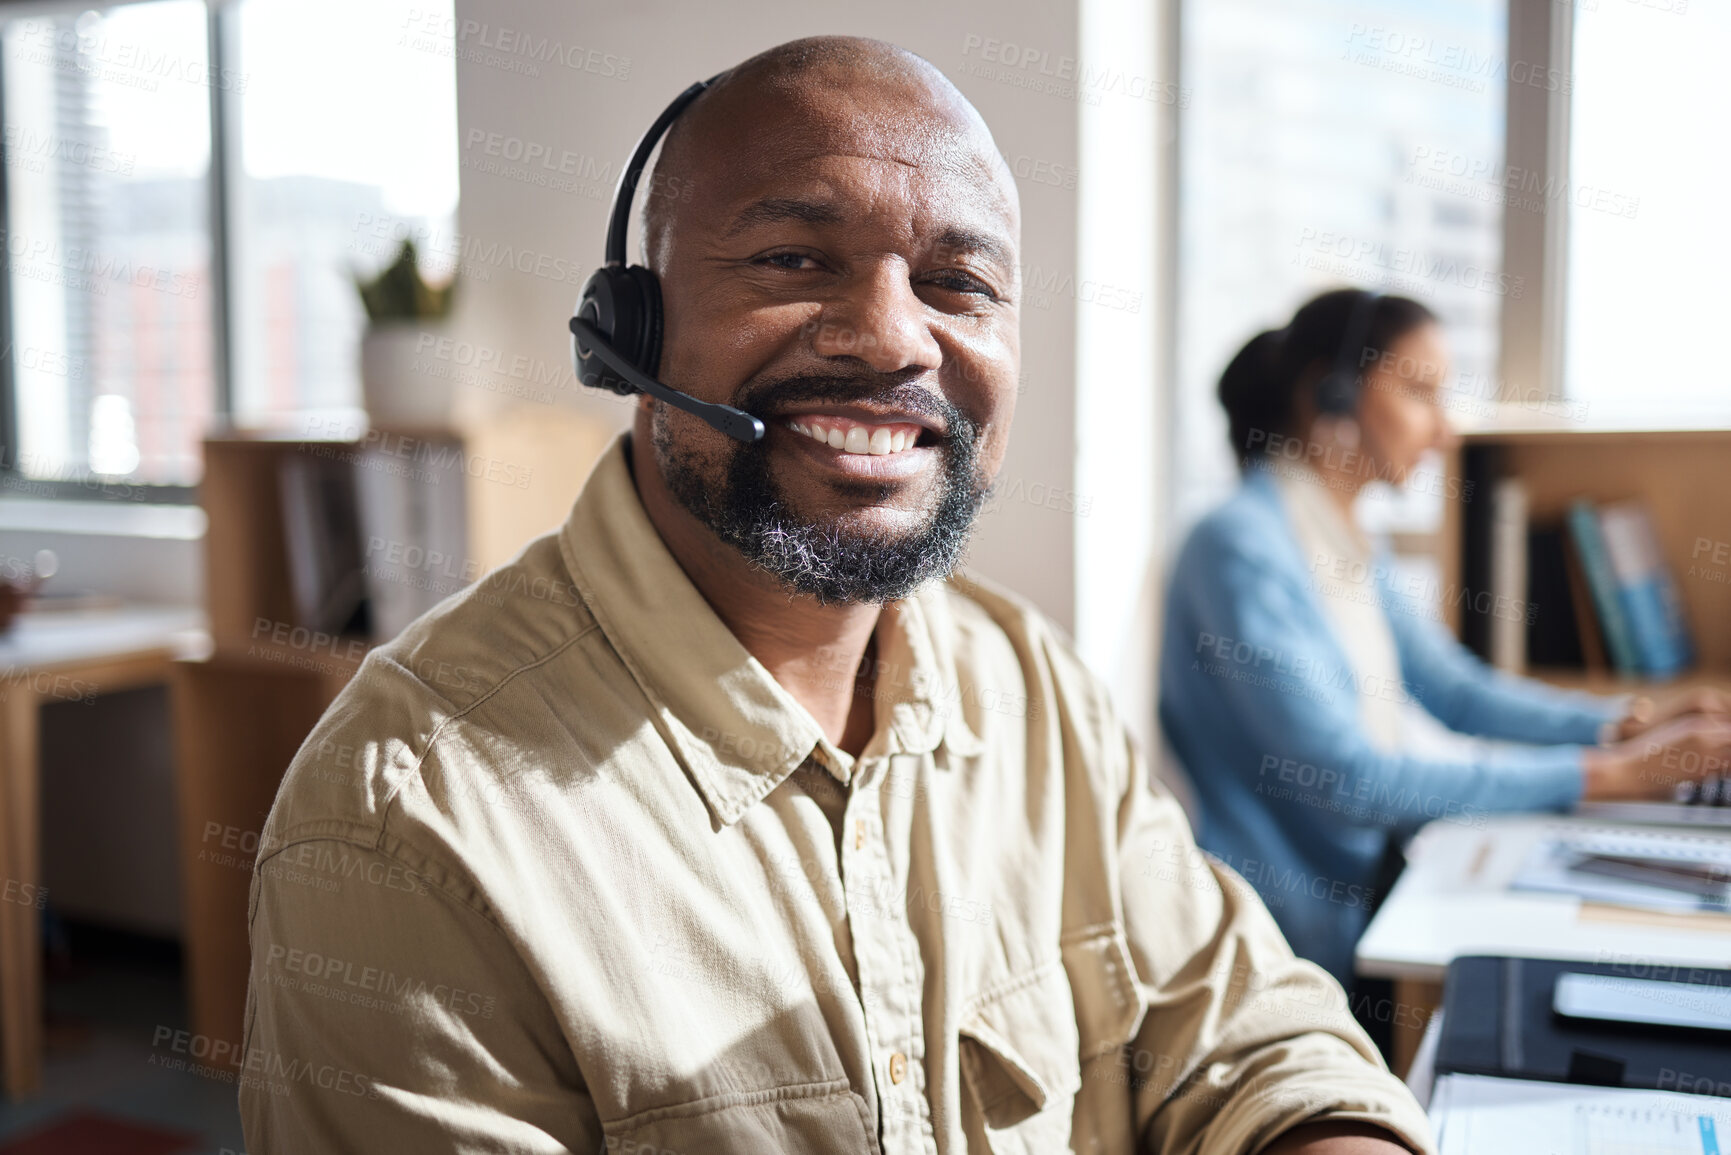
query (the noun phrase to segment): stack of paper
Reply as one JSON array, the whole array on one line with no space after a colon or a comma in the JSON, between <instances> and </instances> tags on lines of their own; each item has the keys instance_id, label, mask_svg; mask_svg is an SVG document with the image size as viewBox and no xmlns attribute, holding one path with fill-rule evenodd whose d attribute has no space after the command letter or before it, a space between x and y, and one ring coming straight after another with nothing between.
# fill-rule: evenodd
<instances>
[{"instance_id":1,"label":"stack of paper","mask_svg":"<svg viewBox=\"0 0 1731 1155\"><path fill-rule=\"evenodd\" d=\"M1731 1100L1666 1091L1592 1087L1466 1075L1444 1075L1437 1081L1429 1110L1442 1155L1722 1155L1721 1136L1731 1143Z\"/></svg>"},{"instance_id":2,"label":"stack of paper","mask_svg":"<svg viewBox=\"0 0 1731 1155\"><path fill-rule=\"evenodd\" d=\"M1577 832L1537 843L1511 884L1512 889L1568 894L1590 901L1650 910L1677 912L1723 912L1731 907L1731 884L1710 882L1712 877L1731 878L1731 836L1708 833L1686 833L1674 830L1607 830ZM1637 859L1692 867L1709 875L1696 892L1677 886L1657 885L1582 868L1591 857Z\"/></svg>"}]
</instances>

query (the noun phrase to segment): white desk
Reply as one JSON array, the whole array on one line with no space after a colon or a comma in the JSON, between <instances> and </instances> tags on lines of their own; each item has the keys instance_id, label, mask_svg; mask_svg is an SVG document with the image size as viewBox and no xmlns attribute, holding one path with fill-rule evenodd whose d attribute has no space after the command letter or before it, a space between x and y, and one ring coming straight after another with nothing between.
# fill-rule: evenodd
<instances>
[{"instance_id":1,"label":"white desk","mask_svg":"<svg viewBox=\"0 0 1731 1155\"><path fill-rule=\"evenodd\" d=\"M1356 947L1356 969L1364 976L1441 983L1449 961L1467 955L1498 955L1583 961L1635 960L1682 966L1731 967L1731 915L1657 915L1583 903L1574 896L1510 891L1509 886L1537 841L1580 829L1655 829L1579 817L1521 815L1489 817L1483 827L1436 821L1421 830L1407 850L1407 867ZM1680 836L1731 839L1731 829L1673 828Z\"/></svg>"},{"instance_id":2,"label":"white desk","mask_svg":"<svg viewBox=\"0 0 1731 1155\"><path fill-rule=\"evenodd\" d=\"M1395 980L1395 1004L1433 1009L1439 1005L1447 966L1457 956L1492 955L1608 963L1624 961L1664 965L1731 968L1731 915L1668 915L1591 904L1569 895L1511 891L1509 886L1537 842L1579 829L1656 829L1575 816L1511 815L1488 817L1482 827L1441 820L1425 826L1408 847L1406 868L1378 911L1356 949L1355 968L1362 976ZM1403 1069L1417 1048L1418 1034L1397 1017L1394 1050L1397 1069ZM1681 836L1731 839L1731 829L1671 828Z\"/></svg>"},{"instance_id":3,"label":"white desk","mask_svg":"<svg viewBox=\"0 0 1731 1155\"><path fill-rule=\"evenodd\" d=\"M39 846L39 709L45 702L83 700L101 693L166 682L171 661L209 648L201 612L187 608L130 607L103 610L42 612L21 614L0 638L0 889L0 1046L6 1093L14 1099L35 1091L40 1075L42 1024L41 952L38 902L42 895Z\"/></svg>"}]
</instances>

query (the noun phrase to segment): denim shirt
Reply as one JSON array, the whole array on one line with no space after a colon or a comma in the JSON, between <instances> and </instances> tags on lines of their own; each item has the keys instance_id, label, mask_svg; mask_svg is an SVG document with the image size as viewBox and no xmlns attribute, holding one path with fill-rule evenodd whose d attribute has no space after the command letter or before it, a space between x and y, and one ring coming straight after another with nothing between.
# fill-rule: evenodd
<instances>
[{"instance_id":1,"label":"denim shirt","mask_svg":"<svg viewBox=\"0 0 1731 1155\"><path fill-rule=\"evenodd\" d=\"M1350 983L1353 952L1376 900L1376 875L1390 832L1404 834L1433 819L1474 823L1493 811L1564 810L1578 801L1582 788L1581 752L1620 711L1616 701L1560 690L1494 670L1463 648L1432 616L1431 607L1401 590L1386 549L1368 574L1323 574L1308 563L1287 516L1271 465L1257 465L1234 496L1198 523L1181 550L1168 590L1160 672L1160 720L1192 782L1200 809L1198 843L1244 876L1263 897L1294 950ZM1386 613L1399 658L1401 685L1358 675L1327 622L1317 585L1330 580L1361 582ZM1379 751L1366 737L1361 717L1366 697L1391 696L1418 704L1451 730L1524 745L1486 745L1469 754L1440 757L1409 750Z\"/></svg>"}]
</instances>

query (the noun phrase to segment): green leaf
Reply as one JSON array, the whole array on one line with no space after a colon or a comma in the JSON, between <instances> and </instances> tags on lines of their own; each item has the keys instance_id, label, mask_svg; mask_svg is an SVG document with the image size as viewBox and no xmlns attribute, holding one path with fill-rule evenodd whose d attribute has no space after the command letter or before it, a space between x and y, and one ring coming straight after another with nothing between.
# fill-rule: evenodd
<instances>
[{"instance_id":1,"label":"green leaf","mask_svg":"<svg viewBox=\"0 0 1731 1155\"><path fill-rule=\"evenodd\" d=\"M370 323L394 320L433 319L447 317L452 306L455 278L441 286L430 285L422 278L418 266L418 254L411 239L404 237L393 261L371 279L351 273Z\"/></svg>"}]
</instances>

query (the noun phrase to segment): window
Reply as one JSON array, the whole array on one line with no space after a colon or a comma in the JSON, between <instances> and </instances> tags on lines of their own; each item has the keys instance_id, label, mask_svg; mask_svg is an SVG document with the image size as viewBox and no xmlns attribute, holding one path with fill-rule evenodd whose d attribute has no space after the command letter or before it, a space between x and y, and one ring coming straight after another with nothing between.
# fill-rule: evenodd
<instances>
[{"instance_id":1,"label":"window","mask_svg":"<svg viewBox=\"0 0 1731 1155\"><path fill-rule=\"evenodd\" d=\"M1303 299L1329 288L1352 285L1411 295L1440 314L1449 337L1462 403L1488 404L1494 393L1500 301L1512 288L1500 270L1504 88L1506 81L1504 7L1498 0L1463 0L1452 4L1355 2L1295 5L1279 0L1181 0L1183 81L1195 94L1182 114L1179 169L1177 367L1172 526L1179 534L1237 483L1214 387L1227 361L1256 331L1284 324ZM1419 492L1402 496L1385 523L1416 529L1440 514L1440 500Z\"/></svg>"},{"instance_id":2,"label":"window","mask_svg":"<svg viewBox=\"0 0 1731 1155\"><path fill-rule=\"evenodd\" d=\"M397 233L414 237L432 276L450 272L458 173L455 89L449 37L429 37L426 30L448 27L429 4L354 3L350 0L247 0L235 13L238 134L230 184L234 243L234 414L241 423L271 423L291 414L359 407L356 351L365 320L350 274L352 269L374 270L394 257Z\"/></svg>"},{"instance_id":3,"label":"window","mask_svg":"<svg viewBox=\"0 0 1731 1155\"><path fill-rule=\"evenodd\" d=\"M1717 133L1727 106L1722 69L1731 48L1731 7L1708 0L1582 1L1574 12L1563 390L1594 425L1731 422L1731 393L1720 358L1724 306L1723 271L1731 261L1731 218L1722 202L1731 181L1731 156Z\"/></svg>"},{"instance_id":4,"label":"window","mask_svg":"<svg viewBox=\"0 0 1731 1155\"><path fill-rule=\"evenodd\" d=\"M29 482L72 482L88 477L183 485L197 479L198 437L214 411L210 244L205 191L210 160L205 9L193 0L165 0L99 13L25 18L6 25L3 44L7 218L4 225L11 314L15 447L7 466Z\"/></svg>"},{"instance_id":5,"label":"window","mask_svg":"<svg viewBox=\"0 0 1731 1155\"><path fill-rule=\"evenodd\" d=\"M357 348L364 321L351 278L389 262L399 235L420 239L435 276L450 263L457 187L455 85L450 1L352 5L330 0L240 0L213 12L200 0L154 0L93 11L39 14L9 20L0 31L5 165L5 275L10 358L0 388L0 477L14 493L180 497L200 476L199 443L215 417L278 426L297 414L358 408ZM227 260L216 264L212 204L225 207ZM213 109L225 134L213 150Z\"/></svg>"}]
</instances>

